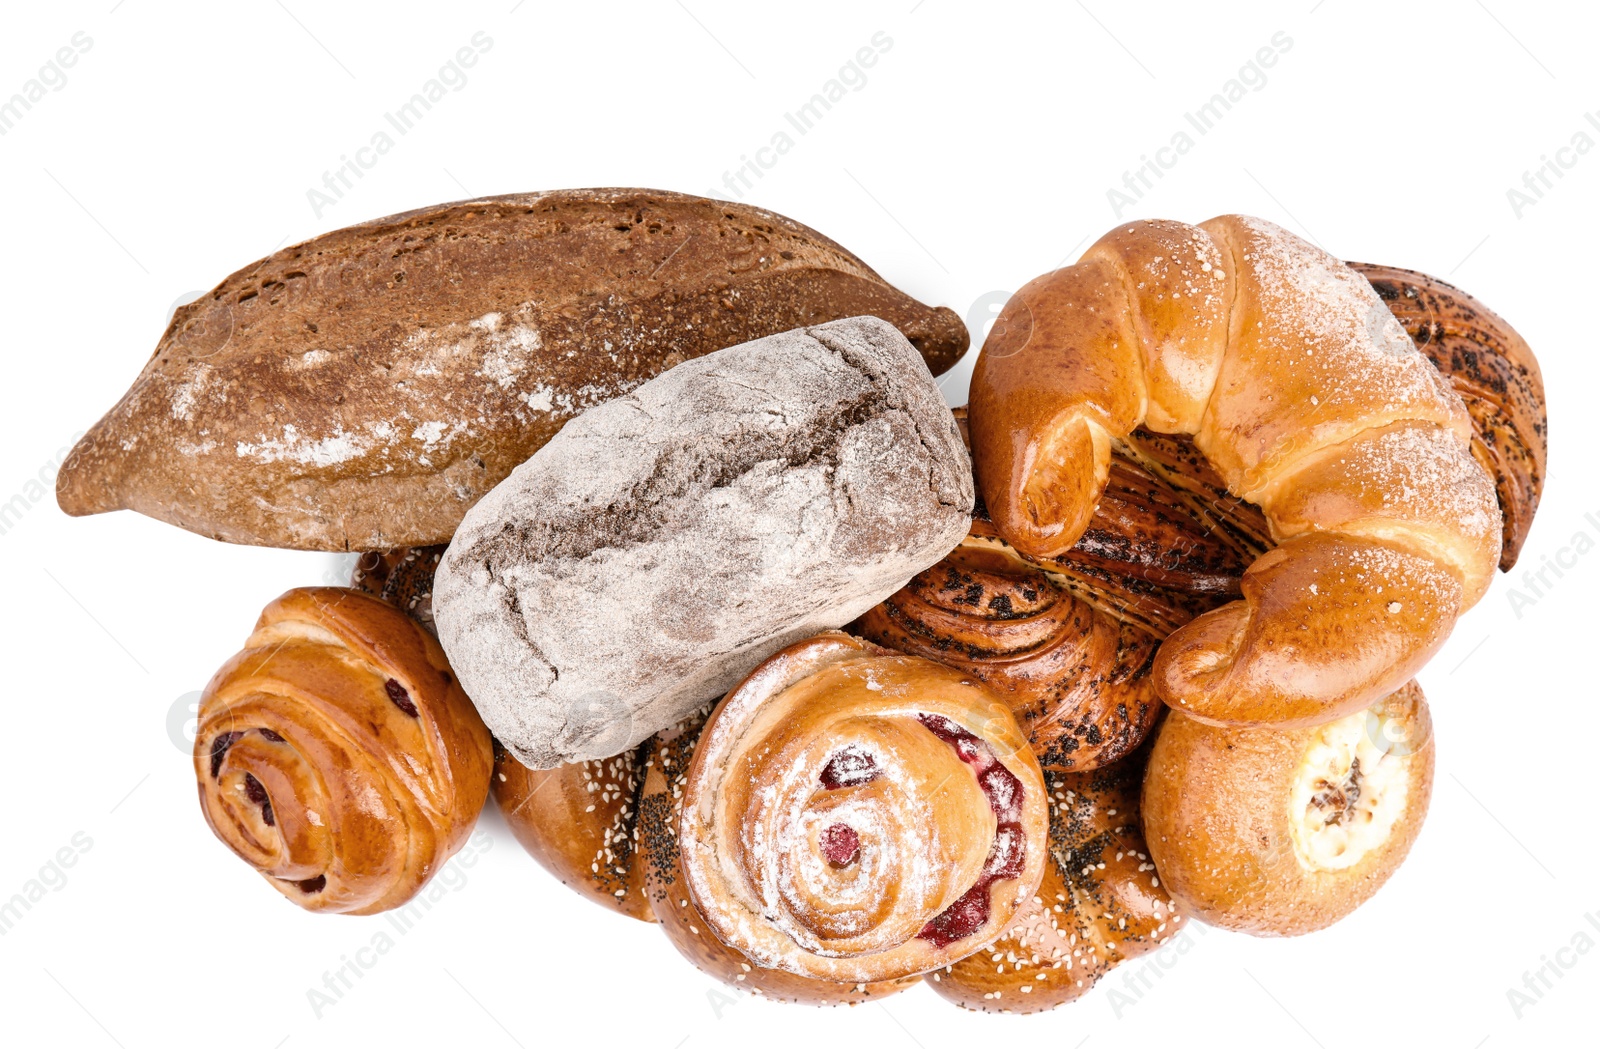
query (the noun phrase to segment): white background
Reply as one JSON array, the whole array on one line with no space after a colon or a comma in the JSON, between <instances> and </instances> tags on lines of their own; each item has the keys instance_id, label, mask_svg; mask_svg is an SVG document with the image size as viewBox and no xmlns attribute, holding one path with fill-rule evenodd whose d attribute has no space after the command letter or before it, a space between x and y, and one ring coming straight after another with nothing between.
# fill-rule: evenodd
<instances>
[{"instance_id":1,"label":"white background","mask_svg":"<svg viewBox=\"0 0 1600 1049\"><path fill-rule=\"evenodd\" d=\"M1600 951L1559 955L1575 964L1518 1018L1506 993L1600 918L1593 811L1597 709L1592 660L1600 553L1585 553L1517 616L1508 596L1527 568L1600 539L1594 440L1597 149L1518 216L1506 193L1581 130L1600 103L1595 14L1575 4L1300 1L1291 4L963 5L947 0L785 6L703 0L642 3L234 4L99 0L6 7L0 39L0 98L13 93L80 30L93 42L66 77L0 139L6 382L0 385L0 501L21 494L29 509L0 539L14 594L4 605L6 757L0 763L0 900L16 892L80 832L90 842L60 884L0 938L0 1042L33 1046L408 1046L446 1038L488 1047L639 1038L651 1046L866 1044L919 1049L1036 1037L1063 1049L1177 1037L1194 1046L1595 1045ZM639 185L705 193L788 124L784 121L880 30L893 47L742 199L778 210L835 237L907 291L981 321L1010 288L1067 260L1121 217L1256 213L1343 255L1446 275L1512 320L1540 354L1554 433L1545 501L1516 575L1500 580L1422 677L1437 720L1438 779L1432 814L1409 862L1370 904L1334 929L1288 942L1207 932L1138 981L1119 970L1079 1003L1030 1020L968 1015L920 988L878 1004L831 1012L727 998L650 927L606 913L564 890L523 854L492 813L465 879L319 1019L306 993L386 926L383 918L314 917L288 905L210 836L199 814L182 725L184 702L243 640L263 603L290 586L325 581L332 556L228 547L128 513L68 520L29 483L125 390L158 340L171 307L280 245L386 213L473 195L576 186ZM306 194L480 30L494 42L473 70L338 203L317 216ZM1282 30L1293 46L1207 136L1183 120ZM1197 143L1136 206L1116 215L1106 191L1181 130ZM970 361L944 387L959 404Z\"/></svg>"}]
</instances>

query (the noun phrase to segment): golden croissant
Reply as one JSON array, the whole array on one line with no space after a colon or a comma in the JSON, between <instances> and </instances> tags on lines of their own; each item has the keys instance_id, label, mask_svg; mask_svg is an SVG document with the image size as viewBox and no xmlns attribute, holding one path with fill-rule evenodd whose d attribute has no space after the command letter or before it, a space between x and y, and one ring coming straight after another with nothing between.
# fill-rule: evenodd
<instances>
[{"instance_id":1,"label":"golden croissant","mask_svg":"<svg viewBox=\"0 0 1600 1049\"><path fill-rule=\"evenodd\" d=\"M999 533L1025 556L1048 557L1070 550L1088 526L1108 476L1113 444L1139 428L1190 435L1233 495L1259 505L1277 543L1246 570L1241 599L1201 616L1172 634L1158 653L1154 674L1162 699L1193 717L1216 724L1310 726L1349 714L1404 685L1443 643L1458 616L1481 597L1501 556L1503 522L1492 477L1471 453L1472 419L1448 379L1422 354L1366 278L1330 255L1266 221L1227 215L1198 226L1154 220L1121 225L1091 247L1080 262L1037 279L1012 296L993 328L975 367L969 412L978 485Z\"/></svg>"}]
</instances>

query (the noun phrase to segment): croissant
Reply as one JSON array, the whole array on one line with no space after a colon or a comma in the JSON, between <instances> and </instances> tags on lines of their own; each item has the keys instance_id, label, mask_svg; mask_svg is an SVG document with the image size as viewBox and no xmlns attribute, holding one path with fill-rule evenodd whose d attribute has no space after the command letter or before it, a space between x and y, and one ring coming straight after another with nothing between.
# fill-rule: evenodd
<instances>
[{"instance_id":1,"label":"croissant","mask_svg":"<svg viewBox=\"0 0 1600 1049\"><path fill-rule=\"evenodd\" d=\"M1048 557L1068 551L1085 531L1108 478L1112 443L1139 428L1190 435L1234 495L1260 506L1278 545L1251 564L1242 581L1242 599L1205 614L1171 634L1157 655L1154 673L1161 698L1193 717L1213 723L1315 725L1349 714L1402 686L1442 644L1459 614L1481 598L1501 554L1503 524L1493 481L1471 453L1472 421L1450 383L1420 352L1368 282L1344 264L1268 222L1229 215L1196 227L1162 220L1123 225L1100 240L1079 263L1031 281L1003 309L975 365L969 411L978 487L1000 534L1024 555Z\"/></svg>"},{"instance_id":2,"label":"croissant","mask_svg":"<svg viewBox=\"0 0 1600 1049\"><path fill-rule=\"evenodd\" d=\"M1182 929L1183 917L1165 890L1145 844L1140 821L1140 793L1149 748L1112 767L1089 772L1045 774L1051 801L1048 862L1039 890L1000 937L979 952L929 975L929 987L946 999L979 1011L1030 1013L1043 1011L1079 998L1115 966L1163 946Z\"/></svg>"},{"instance_id":3,"label":"croissant","mask_svg":"<svg viewBox=\"0 0 1600 1049\"><path fill-rule=\"evenodd\" d=\"M286 897L307 910L367 914L401 906L464 844L487 797L492 756L489 734L453 674L437 642L407 616L376 598L340 587L294 589L268 604L246 644L210 681L200 702L193 760L202 810L215 835Z\"/></svg>"},{"instance_id":4,"label":"croissant","mask_svg":"<svg viewBox=\"0 0 1600 1049\"><path fill-rule=\"evenodd\" d=\"M838 632L827 632L779 651L725 697L715 710L695 751L683 792L679 836L681 869L694 906L717 937L756 964L835 984L895 981L959 960L995 938L1036 889L1044 870L1048 807L1041 771L1008 709L987 687L951 668L884 650Z\"/></svg>"}]
</instances>

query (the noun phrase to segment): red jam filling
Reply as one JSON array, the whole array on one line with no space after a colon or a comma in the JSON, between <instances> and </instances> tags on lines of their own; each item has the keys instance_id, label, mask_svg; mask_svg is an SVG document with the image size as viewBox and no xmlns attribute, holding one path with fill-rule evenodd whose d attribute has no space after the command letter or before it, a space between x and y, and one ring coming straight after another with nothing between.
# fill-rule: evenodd
<instances>
[{"instance_id":1,"label":"red jam filling","mask_svg":"<svg viewBox=\"0 0 1600 1049\"><path fill-rule=\"evenodd\" d=\"M846 867L855 862L859 855L860 847L859 836L853 828L841 823L831 825L824 829L819 837L819 844L822 854L834 868Z\"/></svg>"},{"instance_id":2,"label":"red jam filling","mask_svg":"<svg viewBox=\"0 0 1600 1049\"><path fill-rule=\"evenodd\" d=\"M987 745L949 719L935 715L919 715L919 719L931 732L954 748L961 759L971 766L997 818L996 834L980 877L961 897L927 924L918 935L940 949L977 931L988 922L990 915L990 889L996 881L1019 877L1025 866L1025 840L1021 824L1022 786L1018 778L1002 765Z\"/></svg>"}]
</instances>

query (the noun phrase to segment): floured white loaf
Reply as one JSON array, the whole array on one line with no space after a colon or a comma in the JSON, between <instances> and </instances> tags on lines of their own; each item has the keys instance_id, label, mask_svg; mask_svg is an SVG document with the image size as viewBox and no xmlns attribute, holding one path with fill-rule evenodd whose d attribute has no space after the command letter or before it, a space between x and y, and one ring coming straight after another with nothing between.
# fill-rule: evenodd
<instances>
[{"instance_id":1,"label":"floured white loaf","mask_svg":"<svg viewBox=\"0 0 1600 1049\"><path fill-rule=\"evenodd\" d=\"M618 753L725 692L774 651L811 634L849 622L945 555L967 532L975 498L968 455L925 362L895 327L874 317L857 317L758 339L686 362L628 394L579 415L468 512L443 559L435 583L434 612L441 640L460 679L495 736L524 764L537 768Z\"/></svg>"}]
</instances>

